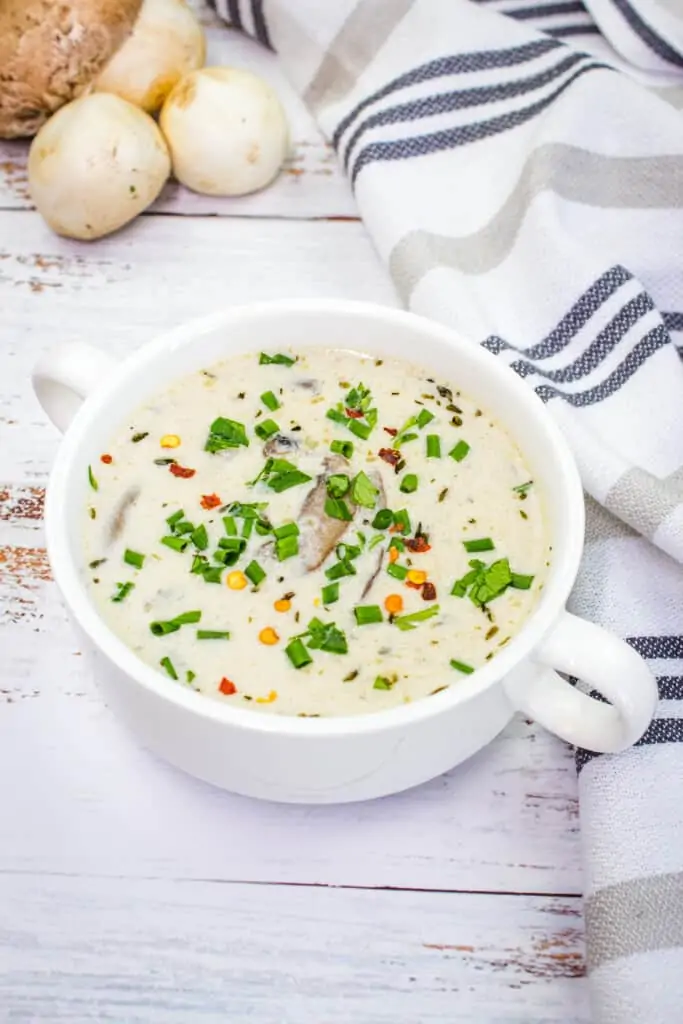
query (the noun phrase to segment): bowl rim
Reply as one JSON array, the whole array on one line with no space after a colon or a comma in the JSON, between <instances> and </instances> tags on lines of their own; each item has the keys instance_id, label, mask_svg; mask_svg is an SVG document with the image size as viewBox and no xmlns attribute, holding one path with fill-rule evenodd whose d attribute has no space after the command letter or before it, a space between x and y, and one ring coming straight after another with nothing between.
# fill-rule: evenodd
<instances>
[{"instance_id":1,"label":"bowl rim","mask_svg":"<svg viewBox=\"0 0 683 1024\"><path fill-rule=\"evenodd\" d=\"M47 550L54 577L69 612L92 646L120 671L152 695L192 715L247 732L318 739L398 730L445 713L493 686L530 656L561 614L578 570L583 546L585 513L582 486L575 460L557 424L531 388L495 356L450 327L414 313L374 303L339 299L286 299L232 306L184 323L158 335L124 358L101 386L83 401L62 439L47 488L45 512ZM436 695L373 713L322 718L262 714L208 698L203 693L172 684L158 671L140 660L105 623L94 606L70 551L66 513L68 487L79 467L79 450L92 425L100 418L99 405L125 386L125 382L162 356L166 363L172 352L236 321L253 321L255 325L272 317L296 317L322 314L406 326L451 345L456 356L464 351L485 373L495 378L518 400L525 404L553 446L555 459L550 471L572 505L571 532L554 545L551 573L540 601L520 631L495 659Z\"/></svg>"}]
</instances>

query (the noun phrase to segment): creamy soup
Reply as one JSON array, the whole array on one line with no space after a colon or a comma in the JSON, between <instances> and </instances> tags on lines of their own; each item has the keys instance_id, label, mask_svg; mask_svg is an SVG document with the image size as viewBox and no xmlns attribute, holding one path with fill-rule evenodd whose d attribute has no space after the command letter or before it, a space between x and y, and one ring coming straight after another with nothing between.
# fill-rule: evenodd
<instances>
[{"instance_id":1,"label":"creamy soup","mask_svg":"<svg viewBox=\"0 0 683 1024\"><path fill-rule=\"evenodd\" d=\"M371 358L352 351L310 349L237 356L181 379L135 411L88 470L90 487L84 527L88 589L106 624L145 662L167 675L170 685L186 686L236 707L299 716L348 715L378 711L429 696L458 683L497 654L522 625L538 601L549 559L541 494L512 438L452 381L436 380L418 367L399 360Z\"/></svg>"}]
</instances>

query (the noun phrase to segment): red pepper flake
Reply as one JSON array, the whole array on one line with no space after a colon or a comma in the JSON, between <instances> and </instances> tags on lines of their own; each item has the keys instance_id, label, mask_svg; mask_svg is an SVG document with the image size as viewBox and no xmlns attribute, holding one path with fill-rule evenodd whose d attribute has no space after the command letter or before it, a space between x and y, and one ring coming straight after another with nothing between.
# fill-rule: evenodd
<instances>
[{"instance_id":1,"label":"red pepper flake","mask_svg":"<svg viewBox=\"0 0 683 1024\"><path fill-rule=\"evenodd\" d=\"M221 693L225 695L233 695L238 691L234 683L225 677L224 676L221 680L218 688Z\"/></svg>"},{"instance_id":2,"label":"red pepper flake","mask_svg":"<svg viewBox=\"0 0 683 1024\"><path fill-rule=\"evenodd\" d=\"M392 437L396 436L398 432L397 428L389 427L384 427L383 430Z\"/></svg>"},{"instance_id":3,"label":"red pepper flake","mask_svg":"<svg viewBox=\"0 0 683 1024\"><path fill-rule=\"evenodd\" d=\"M428 601L434 601L437 596L437 592L435 586L432 582L428 581L423 584L422 589L422 596L423 600Z\"/></svg>"},{"instance_id":4,"label":"red pepper flake","mask_svg":"<svg viewBox=\"0 0 683 1024\"><path fill-rule=\"evenodd\" d=\"M206 510L210 510L222 504L219 496L214 493L210 495L202 495L200 503L201 507Z\"/></svg>"},{"instance_id":5,"label":"red pepper flake","mask_svg":"<svg viewBox=\"0 0 683 1024\"><path fill-rule=\"evenodd\" d=\"M431 550L431 546L424 535L420 534L413 538L406 539L406 546L412 553L424 553Z\"/></svg>"},{"instance_id":6,"label":"red pepper flake","mask_svg":"<svg viewBox=\"0 0 683 1024\"><path fill-rule=\"evenodd\" d=\"M109 454L104 454L100 456L100 458L101 462L108 465L112 463L113 459L111 455Z\"/></svg>"},{"instance_id":7,"label":"red pepper flake","mask_svg":"<svg viewBox=\"0 0 683 1024\"><path fill-rule=\"evenodd\" d=\"M380 458L391 466L396 466L401 458L401 454L399 450L388 448L381 448L378 453Z\"/></svg>"},{"instance_id":8,"label":"red pepper flake","mask_svg":"<svg viewBox=\"0 0 683 1024\"><path fill-rule=\"evenodd\" d=\"M185 478L190 478L194 476L196 472L196 469L185 468L176 463L172 463L169 467L170 472L176 477Z\"/></svg>"},{"instance_id":9,"label":"red pepper flake","mask_svg":"<svg viewBox=\"0 0 683 1024\"><path fill-rule=\"evenodd\" d=\"M405 584L408 588L418 590L422 590L428 584L424 583L416 583L406 580Z\"/></svg>"},{"instance_id":10,"label":"red pepper flake","mask_svg":"<svg viewBox=\"0 0 683 1024\"><path fill-rule=\"evenodd\" d=\"M347 407L345 410L347 417L354 419L358 419L362 418L364 414L362 410L358 409L352 409Z\"/></svg>"}]
</instances>

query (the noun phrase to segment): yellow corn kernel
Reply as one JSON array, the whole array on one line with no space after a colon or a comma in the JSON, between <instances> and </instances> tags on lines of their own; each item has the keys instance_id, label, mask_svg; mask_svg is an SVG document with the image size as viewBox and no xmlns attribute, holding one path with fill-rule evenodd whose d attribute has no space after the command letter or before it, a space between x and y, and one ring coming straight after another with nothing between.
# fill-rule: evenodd
<instances>
[{"instance_id":1,"label":"yellow corn kernel","mask_svg":"<svg viewBox=\"0 0 683 1024\"><path fill-rule=\"evenodd\" d=\"M274 702L278 696L277 691L271 690L267 697L256 697L256 703L262 704L266 704Z\"/></svg>"},{"instance_id":2,"label":"yellow corn kernel","mask_svg":"<svg viewBox=\"0 0 683 1024\"><path fill-rule=\"evenodd\" d=\"M260 643L270 646L278 643L279 637L275 630L271 627L266 627L260 631L259 636Z\"/></svg>"},{"instance_id":3,"label":"yellow corn kernel","mask_svg":"<svg viewBox=\"0 0 683 1024\"><path fill-rule=\"evenodd\" d=\"M290 610L291 606L291 601L286 598L274 601L274 609L278 612L286 612Z\"/></svg>"},{"instance_id":4,"label":"yellow corn kernel","mask_svg":"<svg viewBox=\"0 0 683 1024\"><path fill-rule=\"evenodd\" d=\"M181 440L179 436L174 434L167 434L162 436L160 443L162 448L176 448L181 445Z\"/></svg>"},{"instance_id":5,"label":"yellow corn kernel","mask_svg":"<svg viewBox=\"0 0 683 1024\"><path fill-rule=\"evenodd\" d=\"M236 570L229 573L226 579L227 586L233 590L242 590L247 586L248 581L245 575L240 571Z\"/></svg>"},{"instance_id":6,"label":"yellow corn kernel","mask_svg":"<svg viewBox=\"0 0 683 1024\"><path fill-rule=\"evenodd\" d=\"M417 585L421 585L427 581L427 573L422 570L414 570L412 569L408 571L406 579L410 582Z\"/></svg>"},{"instance_id":7,"label":"yellow corn kernel","mask_svg":"<svg viewBox=\"0 0 683 1024\"><path fill-rule=\"evenodd\" d=\"M320 607L321 603L321 599L317 597L313 599L313 603L315 607Z\"/></svg>"}]
</instances>

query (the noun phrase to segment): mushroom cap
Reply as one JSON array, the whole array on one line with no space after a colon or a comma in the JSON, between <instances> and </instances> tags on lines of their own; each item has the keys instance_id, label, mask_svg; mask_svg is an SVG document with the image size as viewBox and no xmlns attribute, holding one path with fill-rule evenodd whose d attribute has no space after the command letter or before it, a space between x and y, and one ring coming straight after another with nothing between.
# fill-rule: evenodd
<instances>
[{"instance_id":1,"label":"mushroom cap","mask_svg":"<svg viewBox=\"0 0 683 1024\"><path fill-rule=\"evenodd\" d=\"M51 114L63 105L81 94L98 74L130 33L136 21L142 0L6 0L0 1L0 137L9 138L34 135Z\"/></svg>"}]
</instances>

